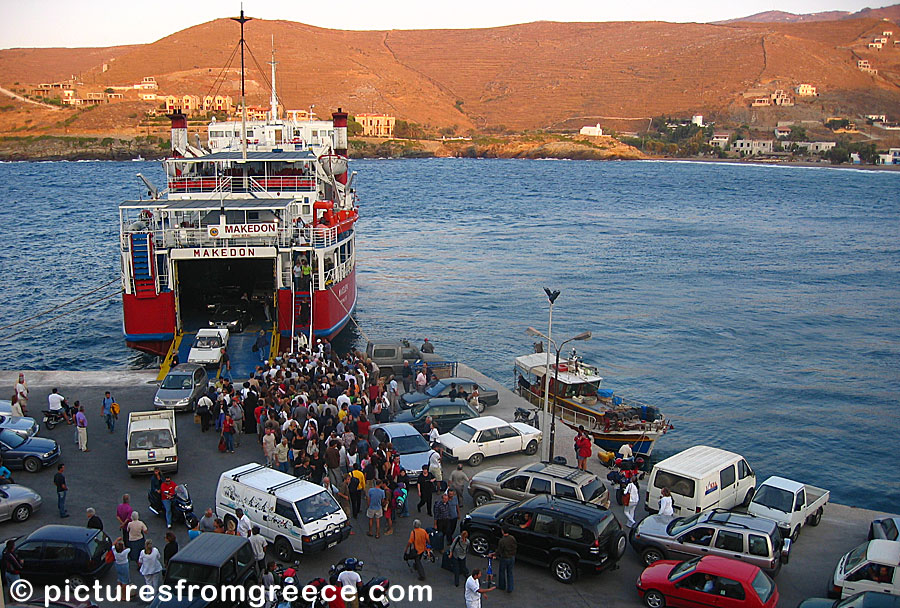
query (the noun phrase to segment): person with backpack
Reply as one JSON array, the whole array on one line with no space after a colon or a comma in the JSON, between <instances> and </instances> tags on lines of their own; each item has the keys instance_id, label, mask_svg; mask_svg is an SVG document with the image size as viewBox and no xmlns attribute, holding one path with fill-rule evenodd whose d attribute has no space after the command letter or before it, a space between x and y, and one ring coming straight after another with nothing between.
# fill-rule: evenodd
<instances>
[{"instance_id":1,"label":"person with backpack","mask_svg":"<svg viewBox=\"0 0 900 608\"><path fill-rule=\"evenodd\" d=\"M350 479L348 485L352 517L356 519L361 509L361 504L362 494L366 484L366 476L360 469L359 465L356 465L349 475Z\"/></svg>"},{"instance_id":2,"label":"person with backpack","mask_svg":"<svg viewBox=\"0 0 900 608\"><path fill-rule=\"evenodd\" d=\"M209 395L204 395L197 401L197 413L200 417L201 425L201 432L207 432L210 427L211 410L213 406L213 403Z\"/></svg>"},{"instance_id":3,"label":"person with backpack","mask_svg":"<svg viewBox=\"0 0 900 608\"><path fill-rule=\"evenodd\" d=\"M110 433L114 432L115 425L120 409L118 404L111 395L110 391L106 391L104 397L101 402L101 412Z\"/></svg>"},{"instance_id":4,"label":"person with backpack","mask_svg":"<svg viewBox=\"0 0 900 608\"><path fill-rule=\"evenodd\" d=\"M468 538L468 531L463 530L453 541L450 546L449 555L452 571L454 575L454 586L459 587L460 576L468 576L468 569L466 563L466 558L470 545Z\"/></svg>"}]
</instances>

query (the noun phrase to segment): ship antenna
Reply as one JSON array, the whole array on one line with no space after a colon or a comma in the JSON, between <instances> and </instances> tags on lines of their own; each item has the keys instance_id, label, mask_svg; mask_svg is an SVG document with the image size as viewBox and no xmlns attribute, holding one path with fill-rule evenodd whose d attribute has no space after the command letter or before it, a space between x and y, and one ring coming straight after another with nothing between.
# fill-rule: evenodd
<instances>
[{"instance_id":1,"label":"ship antenna","mask_svg":"<svg viewBox=\"0 0 900 608\"><path fill-rule=\"evenodd\" d=\"M272 35L272 58L270 63L272 67L271 72L271 116L272 122L278 121L278 100L276 90L276 67L277 63L275 60L274 35Z\"/></svg>"},{"instance_id":2,"label":"ship antenna","mask_svg":"<svg viewBox=\"0 0 900 608\"><path fill-rule=\"evenodd\" d=\"M246 44L244 37L244 24L253 18L245 17L242 5L239 17L231 19L240 23L241 29L241 36L240 40L241 52L241 97L242 113L241 132L242 154L242 158L245 162L247 158L247 143L246 128L247 114L245 92L245 60L244 53ZM246 162L243 169L246 175Z\"/></svg>"}]
</instances>

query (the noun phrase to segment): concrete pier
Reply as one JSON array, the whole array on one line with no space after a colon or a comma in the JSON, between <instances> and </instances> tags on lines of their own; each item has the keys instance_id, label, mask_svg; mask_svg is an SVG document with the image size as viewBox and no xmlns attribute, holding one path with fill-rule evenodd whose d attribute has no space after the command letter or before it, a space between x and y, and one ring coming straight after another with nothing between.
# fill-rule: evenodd
<instances>
[{"instance_id":1,"label":"concrete pier","mask_svg":"<svg viewBox=\"0 0 900 608\"><path fill-rule=\"evenodd\" d=\"M62 425L49 432L43 426L39 434L60 442L70 490L67 503L71 518L61 521L57 514L52 467L35 474L14 470L16 481L37 491L44 497L43 507L24 523L4 522L2 539L27 534L45 524L60 523L79 525L86 523L85 508L94 506L113 540L118 536L114 509L126 491L150 531L149 536L161 549L165 530L164 520L147 511L148 478L131 478L126 471L124 444L128 411L151 410L155 387L155 371L115 371L103 372L24 372L31 391L29 413L39 418L51 388L56 386L71 403L80 399L89 419L89 453L77 451L73 427ZM829 503L819 527L805 527L791 551L791 561L775 579L781 596L780 606L792 608L807 597L823 597L839 557L865 540L869 522L883 513ZM584 575L570 586L556 582L547 568L518 563L515 568L515 591L511 595L497 591L485 597L484 606L571 607L641 606L634 586L643 566L630 546L617 569L598 575ZM415 517L428 527L434 522L423 512L417 515L415 490L410 496L411 517L397 520L394 534L377 539L367 537L364 513L354 522L354 535L327 553L304 556L300 572L301 583L326 574L330 565L350 555L365 561L364 581L377 573L389 577L392 584L417 584L416 577L401 558ZM180 470L173 479L188 486L197 515L213 505L218 474L243 463L264 461L255 435L243 435L235 454L222 454L217 451L218 433L202 433L190 414L177 415ZM460 363L457 374L499 391L500 403L484 412L511 421L516 407L529 405L505 386ZM426 564L427 584L434 586L434 606L464 606L463 589L454 587L451 573L440 569L438 564ZM100 401L105 390L110 390L123 408L114 433L108 433L100 415ZM565 425L557 424L556 452L573 462L572 441L574 434ZM518 454L487 459L481 468L491 466L520 466L536 458ZM0 383L11 396L18 371L0 372ZM605 481L606 469L593 457L588 467ZM484 567L487 561L470 554L467 567ZM185 528L174 528L181 547L188 542ZM115 585L115 573L111 570L101 583ZM620 522L625 522L620 506L611 506ZM142 577L132 568L132 582L142 582ZM471 497L467 497L465 512L472 510ZM476 470L464 465L465 471L470 477ZM643 503L636 513L643 516ZM445 478L452 470L446 465ZM410 606L401 602L393 606Z\"/></svg>"}]
</instances>

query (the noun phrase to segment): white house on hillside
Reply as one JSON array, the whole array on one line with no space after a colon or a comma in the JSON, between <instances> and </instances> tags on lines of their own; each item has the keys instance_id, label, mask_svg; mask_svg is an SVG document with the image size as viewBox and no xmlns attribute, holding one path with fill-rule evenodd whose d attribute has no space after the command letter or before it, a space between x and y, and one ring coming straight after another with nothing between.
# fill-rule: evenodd
<instances>
[{"instance_id":1,"label":"white house on hillside","mask_svg":"<svg viewBox=\"0 0 900 608\"><path fill-rule=\"evenodd\" d=\"M580 133L581 135L592 136L603 136L603 131L599 123L595 126L585 126L581 128Z\"/></svg>"}]
</instances>

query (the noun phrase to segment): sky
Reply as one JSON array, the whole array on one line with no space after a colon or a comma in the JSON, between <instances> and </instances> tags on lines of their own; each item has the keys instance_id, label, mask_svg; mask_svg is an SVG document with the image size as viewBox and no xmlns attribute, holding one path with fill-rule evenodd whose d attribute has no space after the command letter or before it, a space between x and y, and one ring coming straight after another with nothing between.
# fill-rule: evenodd
<instances>
[{"instance_id":1,"label":"sky","mask_svg":"<svg viewBox=\"0 0 900 608\"><path fill-rule=\"evenodd\" d=\"M360 30L456 28L479 28L537 21L634 21L707 22L739 17L769 10L806 13L836 10L856 11L867 6L882 7L900 1L830 0L750 0L739 2L732 0L644 0L637 2L610 0L346 0L332 3L296 0L245 0L244 7L247 16L300 22L326 28ZM240 10L240 0L193 0L171 3L136 0L0 0L0 48L29 47L86 47L149 43L188 27L223 17L235 16Z\"/></svg>"}]
</instances>

